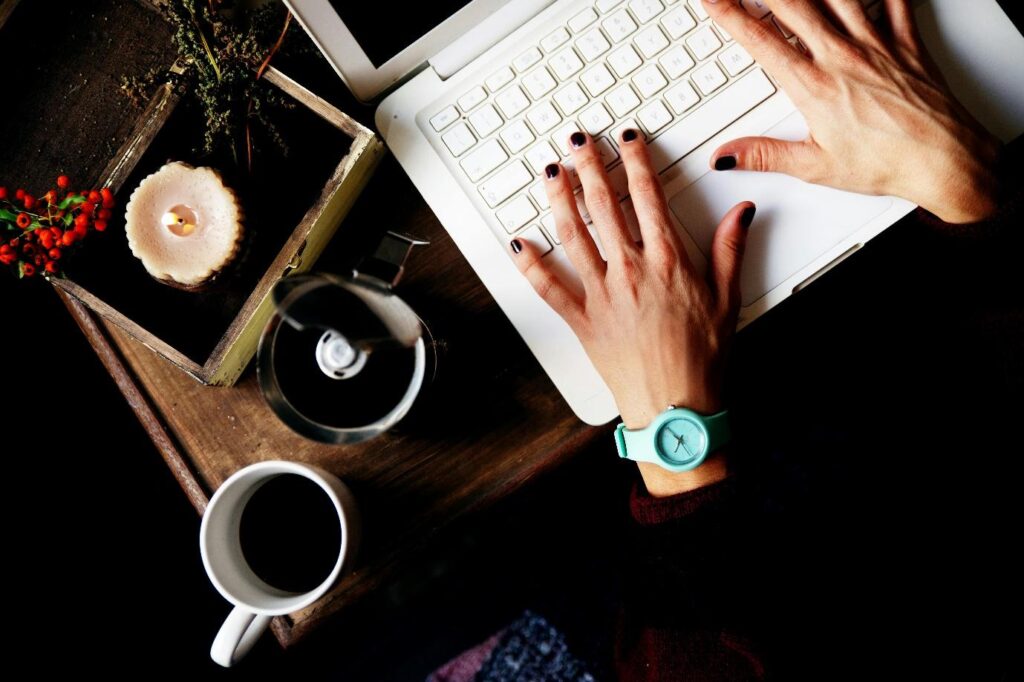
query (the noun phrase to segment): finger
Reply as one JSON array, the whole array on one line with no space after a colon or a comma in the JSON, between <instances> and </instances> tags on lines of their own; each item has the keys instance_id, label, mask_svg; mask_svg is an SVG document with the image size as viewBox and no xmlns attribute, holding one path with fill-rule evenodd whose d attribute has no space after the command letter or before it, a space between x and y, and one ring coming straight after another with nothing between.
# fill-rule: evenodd
<instances>
[{"instance_id":1,"label":"finger","mask_svg":"<svg viewBox=\"0 0 1024 682\"><path fill-rule=\"evenodd\" d=\"M829 19L817 8L812 0L763 0L776 17L798 36L814 55L827 54L830 44L844 40Z\"/></svg>"},{"instance_id":2,"label":"finger","mask_svg":"<svg viewBox=\"0 0 1024 682\"><path fill-rule=\"evenodd\" d=\"M582 310L582 302L566 283L554 272L549 263L527 239L513 239L509 245L515 264L530 283L538 295L556 312L572 326Z\"/></svg>"},{"instance_id":3,"label":"finger","mask_svg":"<svg viewBox=\"0 0 1024 682\"><path fill-rule=\"evenodd\" d=\"M629 128L621 132L619 146L628 181L629 192L632 199L645 249L666 246L673 247L680 246L678 236L672 224L666 199L659 177L652 164L648 148L642 135L635 129ZM677 249L687 261L685 249Z\"/></svg>"},{"instance_id":4,"label":"finger","mask_svg":"<svg viewBox=\"0 0 1024 682\"><path fill-rule=\"evenodd\" d=\"M885 7L893 39L898 47L914 55L920 55L922 51L920 37L909 0L885 0Z\"/></svg>"},{"instance_id":5,"label":"finger","mask_svg":"<svg viewBox=\"0 0 1024 682\"><path fill-rule=\"evenodd\" d=\"M582 279L585 291L604 275L606 266L589 231L580 216L572 187L567 173L558 163L545 167L545 188L560 241L570 261Z\"/></svg>"},{"instance_id":6,"label":"finger","mask_svg":"<svg viewBox=\"0 0 1024 682\"><path fill-rule=\"evenodd\" d=\"M711 166L717 171L744 170L759 172L779 172L811 182L817 182L821 177L823 164L820 150L811 139L794 142L765 137L748 137L734 140L720 147L712 156Z\"/></svg>"},{"instance_id":7,"label":"finger","mask_svg":"<svg viewBox=\"0 0 1024 682\"><path fill-rule=\"evenodd\" d=\"M869 19L862 3L858 0L824 0L824 4L830 12L835 23L857 42L877 48L884 47L874 26Z\"/></svg>"},{"instance_id":8,"label":"finger","mask_svg":"<svg viewBox=\"0 0 1024 682\"><path fill-rule=\"evenodd\" d=\"M766 69L782 86L791 96L802 89L797 85L807 81L814 68L810 60L791 46L768 22L755 19L737 4L728 0L704 0L704 5L710 16L748 51L760 65Z\"/></svg>"},{"instance_id":9,"label":"finger","mask_svg":"<svg viewBox=\"0 0 1024 682\"><path fill-rule=\"evenodd\" d=\"M752 202L743 202L729 211L719 225L713 237L711 249L711 268L709 280L714 290L721 313L732 315L737 312L741 303L741 267L747 239L747 232L754 219L756 208Z\"/></svg>"},{"instance_id":10,"label":"finger","mask_svg":"<svg viewBox=\"0 0 1024 682\"><path fill-rule=\"evenodd\" d=\"M590 137L585 132L575 132L570 137L570 146L575 167L583 188L583 198L594 227L599 236L609 261L626 252L637 248L630 233L616 193L605 170L604 163L599 150Z\"/></svg>"}]
</instances>

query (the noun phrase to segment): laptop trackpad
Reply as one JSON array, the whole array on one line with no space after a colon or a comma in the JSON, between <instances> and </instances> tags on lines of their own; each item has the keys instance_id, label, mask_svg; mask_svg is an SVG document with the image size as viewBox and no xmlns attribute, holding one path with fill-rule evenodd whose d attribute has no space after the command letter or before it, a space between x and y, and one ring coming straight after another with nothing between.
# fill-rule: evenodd
<instances>
[{"instance_id":1,"label":"laptop trackpad","mask_svg":"<svg viewBox=\"0 0 1024 682\"><path fill-rule=\"evenodd\" d=\"M709 257L712 237L722 216L734 205L745 200L753 201L758 207L757 217L749 234L742 275L743 306L747 306L792 276L871 220L886 211L894 203L891 197L868 197L813 185L783 175L733 171L709 173L671 198L669 204L674 215L690 234L705 257ZM792 140L805 139L807 132L806 125L800 113L794 113L766 132L766 136Z\"/></svg>"}]
</instances>

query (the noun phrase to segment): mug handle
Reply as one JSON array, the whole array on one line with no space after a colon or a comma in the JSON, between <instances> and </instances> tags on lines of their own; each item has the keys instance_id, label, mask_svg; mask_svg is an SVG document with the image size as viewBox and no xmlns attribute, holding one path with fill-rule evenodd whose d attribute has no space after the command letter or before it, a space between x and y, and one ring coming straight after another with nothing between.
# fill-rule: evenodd
<instances>
[{"instance_id":1,"label":"mug handle","mask_svg":"<svg viewBox=\"0 0 1024 682\"><path fill-rule=\"evenodd\" d=\"M210 653L212 660L224 667L231 667L249 652L270 623L271 616L257 615L237 605L230 613L221 627L212 644Z\"/></svg>"}]
</instances>

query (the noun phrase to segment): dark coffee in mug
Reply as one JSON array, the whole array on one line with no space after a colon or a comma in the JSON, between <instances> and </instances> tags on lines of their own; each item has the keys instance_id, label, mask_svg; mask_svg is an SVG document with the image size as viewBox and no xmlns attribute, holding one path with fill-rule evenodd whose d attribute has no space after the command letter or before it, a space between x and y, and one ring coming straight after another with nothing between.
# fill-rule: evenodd
<instances>
[{"instance_id":1,"label":"dark coffee in mug","mask_svg":"<svg viewBox=\"0 0 1024 682\"><path fill-rule=\"evenodd\" d=\"M313 481L299 474L281 474L270 479L255 491L243 509L239 530L242 553L249 566L258 577L271 586L288 592L305 593L317 588L331 573L339 556L341 545L341 528L337 510L327 492Z\"/></svg>"}]
</instances>

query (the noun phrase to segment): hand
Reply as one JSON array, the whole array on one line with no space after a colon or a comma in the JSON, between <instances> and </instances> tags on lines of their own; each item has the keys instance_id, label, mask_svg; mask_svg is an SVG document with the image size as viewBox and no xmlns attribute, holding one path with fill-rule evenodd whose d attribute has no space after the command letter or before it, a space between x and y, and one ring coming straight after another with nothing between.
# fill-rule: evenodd
<instances>
[{"instance_id":1,"label":"hand","mask_svg":"<svg viewBox=\"0 0 1024 682\"><path fill-rule=\"evenodd\" d=\"M807 53L795 49L768 23L757 20L731 0L703 0L711 17L735 38L779 82L809 123L810 137L800 143L763 138L744 138L725 144L714 153L711 164L718 170L778 171L815 183L867 194L900 196L917 204L949 223L977 222L990 216L997 209L995 167L1001 145L957 102L920 41L909 0L886 0L887 28L876 29L857 0L766 0L767 7L806 45Z\"/></svg>"},{"instance_id":2,"label":"hand","mask_svg":"<svg viewBox=\"0 0 1024 682\"><path fill-rule=\"evenodd\" d=\"M558 163L547 166L545 184L559 238L582 283L562 278L527 240L513 240L510 246L516 263L540 296L569 324L613 394L627 429L643 428L671 404L707 414L721 410L720 387L724 354L735 329L740 300L740 269L747 231L756 210L750 202L737 205L725 216L714 237L707 282L698 276L672 223L661 184L652 164L642 135L631 129L623 133L620 149L643 242L634 242L596 146L585 133L574 133L570 140L571 154L584 191L585 203L608 259L605 263L580 215L567 172ZM679 492L681 482L705 478L714 467L688 477L674 477L654 464L640 467L651 494Z\"/></svg>"}]
</instances>

